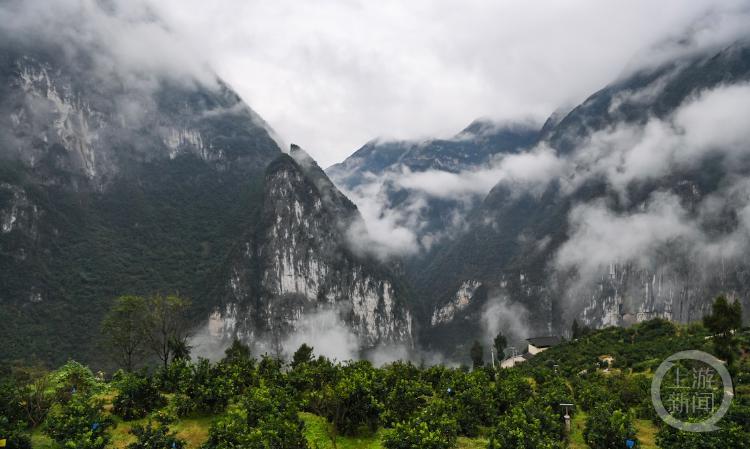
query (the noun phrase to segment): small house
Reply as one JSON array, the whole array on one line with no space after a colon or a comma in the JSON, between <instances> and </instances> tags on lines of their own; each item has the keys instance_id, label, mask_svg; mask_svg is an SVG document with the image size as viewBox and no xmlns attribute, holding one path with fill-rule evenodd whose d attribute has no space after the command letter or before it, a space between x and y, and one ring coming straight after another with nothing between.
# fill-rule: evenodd
<instances>
[{"instance_id":1,"label":"small house","mask_svg":"<svg viewBox=\"0 0 750 449\"><path fill-rule=\"evenodd\" d=\"M527 339L528 345L528 353L535 355L548 349L551 347L558 345L561 341L560 337L556 336L546 336L542 337L536 337Z\"/></svg>"}]
</instances>

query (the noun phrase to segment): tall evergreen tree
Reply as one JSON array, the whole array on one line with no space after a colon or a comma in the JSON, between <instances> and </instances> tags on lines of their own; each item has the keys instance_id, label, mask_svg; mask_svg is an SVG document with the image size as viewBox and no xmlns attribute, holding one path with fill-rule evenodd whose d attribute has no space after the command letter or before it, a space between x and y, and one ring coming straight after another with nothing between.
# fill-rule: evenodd
<instances>
[{"instance_id":1,"label":"tall evergreen tree","mask_svg":"<svg viewBox=\"0 0 750 449\"><path fill-rule=\"evenodd\" d=\"M130 373L144 356L146 341L146 326L147 316L146 301L140 296L120 296L115 302L102 323L102 333L105 341L110 350L109 352L116 363Z\"/></svg>"},{"instance_id":2,"label":"tall evergreen tree","mask_svg":"<svg viewBox=\"0 0 750 449\"><path fill-rule=\"evenodd\" d=\"M470 350L470 355L474 369L478 369L484 366L484 359L483 348L480 342L475 340Z\"/></svg>"},{"instance_id":3,"label":"tall evergreen tree","mask_svg":"<svg viewBox=\"0 0 750 449\"><path fill-rule=\"evenodd\" d=\"M150 298L147 304L148 308L147 331L147 340L151 349L162 362L165 369L176 351L184 347L188 337L189 326L186 317L186 312L188 304L186 300L175 295L164 296L157 294Z\"/></svg>"},{"instance_id":4,"label":"tall evergreen tree","mask_svg":"<svg viewBox=\"0 0 750 449\"><path fill-rule=\"evenodd\" d=\"M716 298L712 306L712 312L703 319L703 325L714 334L713 339L714 348L717 356L725 360L730 367L734 363L737 342L733 332L741 327L742 323L742 312L741 305L738 300L731 303L723 295Z\"/></svg>"},{"instance_id":5,"label":"tall evergreen tree","mask_svg":"<svg viewBox=\"0 0 750 449\"><path fill-rule=\"evenodd\" d=\"M496 355L501 361L504 357L504 350L507 346L507 340L505 336L500 331L493 340L493 344L495 351Z\"/></svg>"}]
</instances>

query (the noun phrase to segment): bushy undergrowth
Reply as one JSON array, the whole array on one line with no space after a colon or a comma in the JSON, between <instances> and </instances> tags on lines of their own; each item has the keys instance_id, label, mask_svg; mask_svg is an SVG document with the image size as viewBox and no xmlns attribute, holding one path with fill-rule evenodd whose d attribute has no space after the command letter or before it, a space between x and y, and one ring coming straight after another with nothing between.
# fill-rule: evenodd
<instances>
[{"instance_id":1,"label":"bushy undergrowth","mask_svg":"<svg viewBox=\"0 0 750 449\"><path fill-rule=\"evenodd\" d=\"M235 448L306 448L305 429L298 412L308 412L327 419L325 430L333 442L342 436L381 436L385 449L444 449L455 447L458 437L486 437L489 449L508 447L554 449L565 447L561 403L575 404L570 414L586 412L584 438L591 448L605 448L632 439L638 445L634 419L651 419L658 428L657 440L666 448L692 448L696 443L694 437L661 424L650 402L650 373L637 371L638 357L663 358L698 341L709 351L705 330L696 326L685 328L656 320L626 329L605 329L555 347L514 369L480 367L472 371L442 366L421 367L409 362L395 362L378 368L366 361L335 362L323 357L314 358L306 347L289 363L265 355L256 360L245 346L234 344L220 362L176 360L150 375L144 373L118 374L109 385L99 380L85 366L72 362L46 376L0 379L0 410L7 416L0 420L0 432L7 434L9 447L28 449L30 429L37 425L30 416L45 415L41 429L60 447L100 449L108 445L113 418L102 407L102 398L113 396L111 412L127 419L148 417L149 423L132 429L137 440L130 448L181 448L184 444L168 428L186 416L212 419L204 449ZM740 356L731 366L737 394L720 430L706 439L706 447L742 447L750 438L750 390L742 380L750 375L750 363ZM737 333L737 351L749 352L750 338ZM615 358L614 368L597 363L603 353ZM616 363L619 356L631 358L630 368Z\"/></svg>"}]
</instances>

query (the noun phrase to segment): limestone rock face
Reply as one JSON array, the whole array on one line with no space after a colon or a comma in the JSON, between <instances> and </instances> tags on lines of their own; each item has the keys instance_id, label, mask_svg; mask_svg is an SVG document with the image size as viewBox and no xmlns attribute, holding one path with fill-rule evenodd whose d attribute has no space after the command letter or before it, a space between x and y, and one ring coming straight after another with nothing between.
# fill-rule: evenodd
<instances>
[{"instance_id":1,"label":"limestone rock face","mask_svg":"<svg viewBox=\"0 0 750 449\"><path fill-rule=\"evenodd\" d=\"M319 167L301 150L294 147L290 156L283 156L271 164L266 173L262 226L252 237L246 239L231 265L226 291L226 305L214 312L214 318L222 317L222 330L213 336L224 338L231 336L263 336L267 339L280 339L296 330L301 319L321 309L334 309L358 339L361 346L369 347L384 343L405 343L411 345L413 341L412 319L396 276L377 262L354 254L347 246L346 231L355 222L361 220L356 207L333 186Z\"/></svg>"}]
</instances>

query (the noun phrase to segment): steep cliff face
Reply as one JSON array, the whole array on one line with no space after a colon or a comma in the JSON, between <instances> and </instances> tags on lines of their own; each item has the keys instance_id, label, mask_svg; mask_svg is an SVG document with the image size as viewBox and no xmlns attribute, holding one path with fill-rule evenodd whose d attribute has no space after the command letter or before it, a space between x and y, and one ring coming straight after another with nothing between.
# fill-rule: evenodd
<instances>
[{"instance_id":1,"label":"steep cliff face","mask_svg":"<svg viewBox=\"0 0 750 449\"><path fill-rule=\"evenodd\" d=\"M445 305L436 307L433 313L430 322L430 326L436 326L445 323L451 322L455 317L458 312L467 308L471 303L477 289L482 283L472 280L464 281L456 292L453 299Z\"/></svg>"},{"instance_id":2,"label":"steep cliff face","mask_svg":"<svg viewBox=\"0 0 750 449\"><path fill-rule=\"evenodd\" d=\"M230 266L230 274L226 290L226 303L213 312L214 328L220 330L211 334L219 338L251 336L276 342L297 330L300 321L315 311L334 309L365 348L384 343L413 343L413 331L411 315L406 307L405 293L395 275L374 261L361 258L347 248L345 234L352 222L361 219L355 206L333 186L319 167L300 149L293 147L290 156L282 156L271 164L266 173L262 226L243 242L242 249Z\"/></svg>"},{"instance_id":3,"label":"steep cliff face","mask_svg":"<svg viewBox=\"0 0 750 449\"><path fill-rule=\"evenodd\" d=\"M480 281L490 296L504 295L528 309L532 332L565 332L574 317L595 326L622 325L657 317L684 322L698 319L709 310L712 299L721 293L744 300L749 290L747 258L743 250L747 232L744 220L748 194L742 181L749 172L746 156L749 147L744 139L735 137L692 137L691 133L712 117L711 111L724 111L719 127L727 125L727 135L743 134L731 126L735 112L729 102L701 104L702 99L729 91L744 95L750 75L750 49L745 41L708 54L696 55L630 75L596 93L561 119L551 119L543 129L540 146L553 149L563 168L544 182L542 191L528 191L500 181L474 213L467 233L439 248L415 281L427 298L438 298L420 318L426 321L454 303L454 294L468 277ZM458 311L452 321L463 321L472 311ZM687 113L707 118L685 124ZM668 155L663 165L656 164L653 155ZM661 125L664 138L652 138L654 130ZM640 246L634 254L625 242Z\"/></svg>"},{"instance_id":4,"label":"steep cliff face","mask_svg":"<svg viewBox=\"0 0 750 449\"><path fill-rule=\"evenodd\" d=\"M155 86L128 85L122 80L103 80L95 77L93 67L69 65L67 61L32 53L17 53L15 49L0 46L5 66L1 73L4 97L0 105L0 154L5 158L19 160L39 173L45 182L70 187L69 179L76 179L75 188L103 188L120 174L138 164L190 155L224 168L241 165L245 169L263 169L278 152L266 124L218 79L215 86L205 86L163 79Z\"/></svg>"},{"instance_id":5,"label":"steep cliff face","mask_svg":"<svg viewBox=\"0 0 750 449\"><path fill-rule=\"evenodd\" d=\"M396 172L406 169L417 172L429 170L440 170L454 173L464 170L474 169L489 161L492 156L501 153L514 153L528 147L537 141L539 130L535 125L523 123L498 124L487 120L476 120L452 138L421 141L389 141L373 140L362 147L341 163L329 167L326 172L339 184L351 189L367 182L367 174L382 175L388 172Z\"/></svg>"},{"instance_id":6,"label":"steep cliff face","mask_svg":"<svg viewBox=\"0 0 750 449\"><path fill-rule=\"evenodd\" d=\"M57 364L70 357L99 364L107 360L93 344L100 340L98 323L118 295L176 291L192 300L196 315L209 316L209 333L223 338L252 336L277 341L296 330L300 321L315 310L332 309L363 347L388 342L412 343L413 328L401 280L378 262L357 256L347 249L346 230L360 218L355 206L340 193L314 161L298 148L276 161L281 152L269 127L227 86L213 75L199 78L170 65L169 70L150 71L150 66L121 66L111 50L86 40L23 39L0 25L0 173L0 320L14 324L0 327L0 358L35 358Z\"/></svg>"},{"instance_id":7,"label":"steep cliff face","mask_svg":"<svg viewBox=\"0 0 750 449\"><path fill-rule=\"evenodd\" d=\"M177 66L164 70L123 60L117 49L107 45L114 31L95 28L94 19L119 26L121 18L103 3L93 2L71 21L65 18L29 16L24 20L0 22L0 286L0 321L13 324L0 327L0 357L7 359L33 358L56 364L70 357L99 363L107 359L94 345L100 340L98 324L115 296L126 294L150 294L157 291L178 291L198 304L211 302L208 293L216 282L215 274L244 230L257 222L262 201L263 169L281 153L268 126L225 84L212 75L198 79L194 72ZM13 1L0 4L0 15L6 18L38 3ZM147 57L169 59L157 45ZM128 17L128 26L144 26L143 18ZM48 19L59 28L45 30L38 25ZM134 44L143 36L131 35L128 42ZM150 17L146 26L161 26ZM56 3L50 9L70 11Z\"/></svg>"},{"instance_id":8,"label":"steep cliff face","mask_svg":"<svg viewBox=\"0 0 750 449\"><path fill-rule=\"evenodd\" d=\"M500 124L485 120L477 120L451 138L420 141L388 141L374 140L369 142L341 163L329 167L326 172L357 204L370 206L363 211L373 210L373 203L380 211L371 212L368 218L376 220L386 215L393 226L408 229L414 234L413 248L398 255L406 256L407 269L419 270L418 263L430 257L430 250L447 239L463 232L467 217L472 209L479 204L485 191L478 194L473 190L475 180L462 181L469 186L468 193L454 197L427 192L424 187L440 185L441 181L425 181L434 176L439 180L487 169L497 158L518 153L534 144L539 136L539 127L529 123L510 123Z\"/></svg>"}]
</instances>

